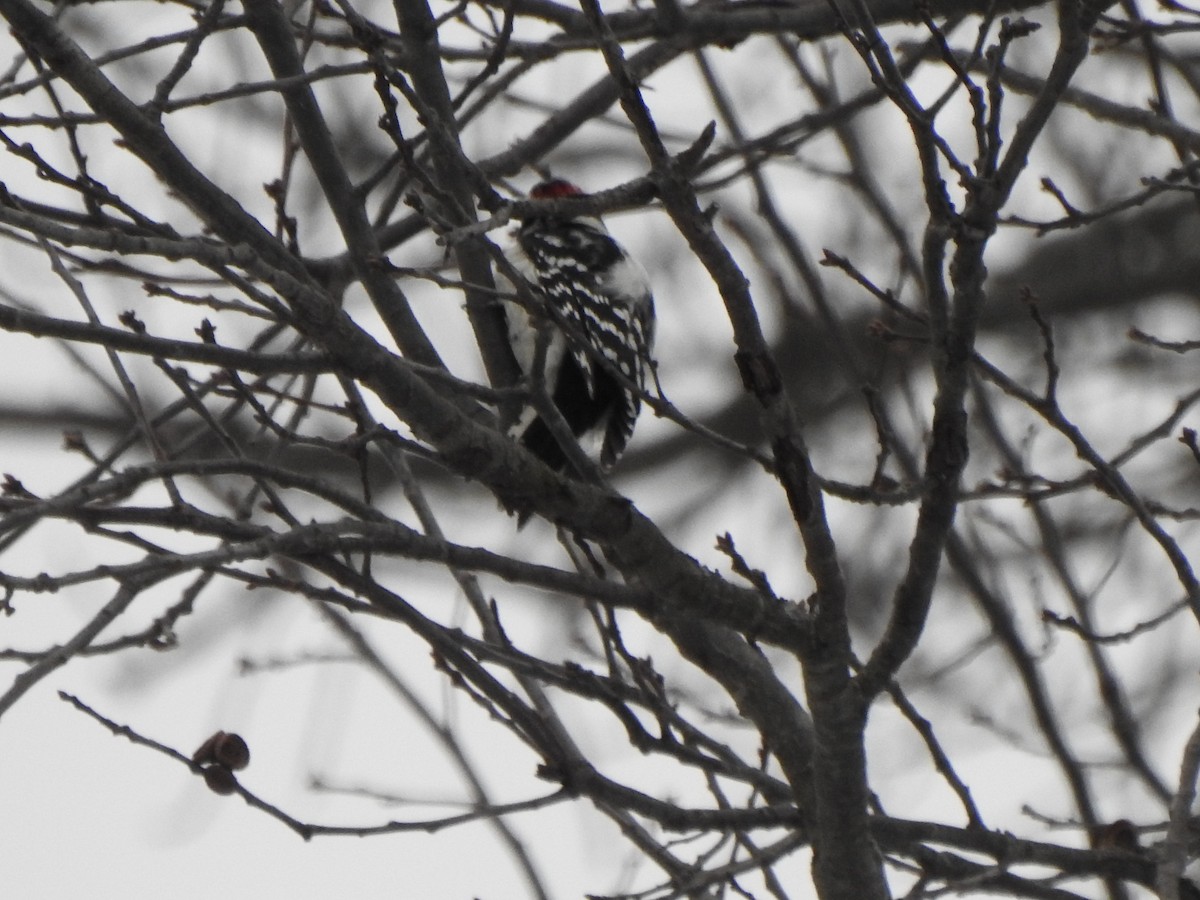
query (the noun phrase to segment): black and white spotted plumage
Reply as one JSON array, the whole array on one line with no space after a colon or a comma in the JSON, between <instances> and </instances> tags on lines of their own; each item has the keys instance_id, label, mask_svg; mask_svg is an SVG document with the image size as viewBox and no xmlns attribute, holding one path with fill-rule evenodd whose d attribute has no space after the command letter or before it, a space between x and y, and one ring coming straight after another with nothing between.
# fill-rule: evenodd
<instances>
[{"instance_id":1,"label":"black and white spotted plumage","mask_svg":"<svg viewBox=\"0 0 1200 900\"><path fill-rule=\"evenodd\" d=\"M548 394L585 451L598 441L601 465L609 468L623 451L633 431L641 403L639 394L621 383L614 370L640 389L644 389L654 336L654 306L646 271L613 239L599 219L591 216L566 217L538 215L524 219L513 233L508 256L529 285L549 323L543 379ZM554 469L566 470L568 458L548 427L530 407L511 429L526 447ZM538 332L527 311L512 302L504 304L510 339L518 364L529 377L537 360ZM534 187L529 196L544 200L581 194L580 190L566 181L551 180Z\"/></svg>"}]
</instances>

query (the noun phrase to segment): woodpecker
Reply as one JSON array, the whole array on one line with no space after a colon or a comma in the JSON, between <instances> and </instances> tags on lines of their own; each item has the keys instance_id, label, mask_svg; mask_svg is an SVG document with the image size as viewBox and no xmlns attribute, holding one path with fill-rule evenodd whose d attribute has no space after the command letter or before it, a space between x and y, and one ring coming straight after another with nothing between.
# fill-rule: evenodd
<instances>
[{"instance_id":1,"label":"woodpecker","mask_svg":"<svg viewBox=\"0 0 1200 900\"><path fill-rule=\"evenodd\" d=\"M625 251L596 216L540 213L523 218L512 234L507 254L541 306L544 338L530 313L512 300L504 303L510 344L524 376L532 378L541 339L546 341L541 383L574 435L590 453L598 446L601 466L611 468L626 446L639 413L654 336L655 314L649 280L644 268ZM531 406L525 409L510 430L525 447L556 471L568 470L568 457L552 432ZM557 178L536 185L529 198L547 200L583 195L580 188Z\"/></svg>"}]
</instances>

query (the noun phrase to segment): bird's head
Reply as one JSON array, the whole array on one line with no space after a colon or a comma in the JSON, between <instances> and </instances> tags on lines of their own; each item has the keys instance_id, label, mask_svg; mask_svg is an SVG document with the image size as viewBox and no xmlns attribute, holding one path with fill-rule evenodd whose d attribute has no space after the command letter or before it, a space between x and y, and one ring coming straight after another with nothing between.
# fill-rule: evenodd
<instances>
[{"instance_id":1,"label":"bird's head","mask_svg":"<svg viewBox=\"0 0 1200 900\"><path fill-rule=\"evenodd\" d=\"M585 193L576 185L563 179L549 179L534 186L529 193L529 198L537 200L552 200L567 197L581 196Z\"/></svg>"}]
</instances>

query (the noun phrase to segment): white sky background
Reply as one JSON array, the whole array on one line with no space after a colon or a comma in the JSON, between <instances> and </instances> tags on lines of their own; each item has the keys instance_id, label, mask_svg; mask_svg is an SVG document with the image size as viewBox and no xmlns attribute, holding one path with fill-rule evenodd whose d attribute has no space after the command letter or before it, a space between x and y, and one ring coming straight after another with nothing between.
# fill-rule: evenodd
<instances>
[{"instance_id":1,"label":"white sky background","mask_svg":"<svg viewBox=\"0 0 1200 900\"><path fill-rule=\"evenodd\" d=\"M109 733L54 696L65 689L116 721L188 754L217 728L244 735L254 758L240 779L249 789L307 823L363 825L451 814L466 793L430 739L372 674L350 663L313 663L241 677L238 664L346 651L305 602L217 583L179 629L179 649L73 662L31 691L0 723L0 892L10 897L478 897L496 900L528 896L510 858L487 825L371 838L321 837L307 843L237 798L217 797L179 765ZM1021 731L1016 686L997 679L996 650L949 674L962 688L912 697L946 743L990 826L1061 841L1021 814L1022 803L1054 817L1068 812L1057 771L1036 742L1016 748L994 732ZM647 258L674 261L652 271L661 322L659 356L664 386L681 409L701 414L732 377L729 329L713 287L679 251L681 241L662 212L614 217L612 229ZM782 498L766 477L748 478L692 518L673 518L712 488L699 473L675 484L618 481L655 521L669 520L681 547L716 568L728 565L712 548L714 536L728 529L781 593L800 598L810 589ZM627 889L625 867L632 855L612 824L580 801L510 818L556 898ZM425 647L394 628L365 629L432 707L455 723L497 802L548 794L552 786L535 778L533 757L432 672ZM260 185L278 176L277 106L257 121L223 119L208 108L170 118L170 132L216 180L268 221L272 211ZM881 703L869 729L873 783L890 812L907 818L964 821L909 727ZM789 217L817 259L822 247L862 249L865 239L838 183L820 172L831 150L823 138L801 149L797 165L772 169ZM9 402L103 410L104 395L50 341L0 333L0 390ZM1105 450L1105 428L1161 418L1175 396L1151 396L1121 373L1065 372L1064 403ZM605 774L700 804L711 800L677 770L629 752L611 718L564 703L564 713ZM764 131L808 102L802 91L763 64L750 40L731 52L712 52L748 123ZM644 172L645 160L631 133L621 126L585 129L549 161L587 189L609 187ZM92 588L17 599L18 615L0 620L0 646L34 649L63 641L108 597ZM476 495L437 499L451 538L563 561L536 522L522 537ZM57 439L0 426L0 468L47 495L84 470L81 458L54 451ZM651 79L647 96L665 132L688 142L713 115L692 62L685 57ZM862 132L887 192L919 216L917 171L906 129L893 112L875 111ZM8 292L46 312L79 318L78 307L38 253L4 242L0 248ZM552 655L569 620L560 601L489 583L511 633ZM74 530L45 527L1 566L19 575L95 566L103 555ZM462 375L479 372L457 296L406 284L439 348ZM104 27L109 47L189 24L177 12L150 4L110 5L70 13L65 21ZM95 133L86 148L99 178L156 214L178 217L163 192ZM189 336L202 314L156 320L134 281L111 282L91 296L106 324L134 305L155 334ZM229 35L206 46L181 95L263 75L253 50L219 59ZM597 59L574 56L517 83L520 96L548 102L586 86L600 72ZM900 552L907 513L888 513L886 529L847 504L832 502L831 517L840 539L880 541L875 556ZM821 471L849 481L868 478L876 447L821 433L809 435ZM925 671L952 661L939 655L939 634L954 648L983 627L946 592L936 604L926 641ZM330 109L360 118L364 147L386 150L369 81L319 88ZM400 592L428 608L466 610L457 589L435 567L394 565ZM540 119L535 111L509 108L467 133L468 152L481 156L500 151ZM1156 762L1170 782L1196 706L1193 672L1191 695L1172 695L1178 717L1160 710ZM1037 187L1055 152L1043 147L1014 202L1024 216L1055 216L1060 210ZM629 635L695 700L709 687L632 622ZM1055 588L1018 568L1006 588L1026 610L1029 635L1038 635L1036 608ZM306 253L339 251L326 214L297 205ZM141 597L115 634L143 628L177 597L179 583ZM1183 303L1148 309L1141 324L1200 334L1194 308ZM1191 630L1149 638L1164 659L1195 667ZM1115 782L1103 814L1144 820L1144 796ZM366 788L420 802L388 807L370 799L308 790L312 776L342 788ZM844 96L865 88L868 79L847 47L832 41ZM1061 635L1045 641L1049 672L1077 670L1079 650ZM0 179L16 192L42 191L21 161L0 156ZM807 855L798 853L778 870L796 899L806 897ZM614 148L610 168L572 170L572 156L597 144ZM1018 261L1029 240L1001 235L992 252L997 270ZM1177 592L1151 554L1141 589L1163 599ZM1171 168L1170 147L1149 143L1140 163L1148 173ZM1037 372L1037 349L985 347L995 353ZM862 253L856 261L887 284L895 261ZM1135 671L1145 660L1146 645L1113 652L1117 664ZM652 440L672 427L646 415L635 440ZM1081 580L1098 584L1109 561L1100 547ZM49 156L62 144L32 130L18 135ZM1064 362L1088 348L1086 332L1063 339ZM1080 715L1077 752L1104 725ZM1073 684L1068 673L1056 685L1055 698L1069 707ZM720 202L749 209L747 198L732 188ZM1115 630L1142 618L1136 609L1107 623ZM0 663L0 688L22 668ZM1115 584L1110 605L1118 607L1131 584ZM971 711L1001 720L990 728L971 720ZM657 874L644 862L634 878L642 884ZM945 71L920 87L933 92L945 84ZM351 310L366 317L365 302L351 294ZM102 355L88 358L113 383ZM1184 530L1184 548L1195 550L1195 533ZM763 307L768 329L779 310ZM729 734L752 748L753 735ZM1065 126L1050 139L1069 142ZM14 55L3 35L2 59ZM1028 42L1044 48L1051 34Z\"/></svg>"}]
</instances>

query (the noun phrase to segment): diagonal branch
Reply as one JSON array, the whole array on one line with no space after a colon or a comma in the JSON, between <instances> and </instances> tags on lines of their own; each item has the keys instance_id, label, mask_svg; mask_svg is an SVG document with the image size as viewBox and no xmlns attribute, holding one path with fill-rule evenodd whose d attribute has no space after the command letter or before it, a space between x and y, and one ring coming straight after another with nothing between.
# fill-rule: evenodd
<instances>
[{"instance_id":1,"label":"diagonal branch","mask_svg":"<svg viewBox=\"0 0 1200 900\"><path fill-rule=\"evenodd\" d=\"M276 77L286 83L281 92L300 140L342 233L356 277L361 280L397 345L406 356L421 364L441 367L441 361L396 282L383 265L383 255L363 206L346 171L304 71L302 62L281 6L272 0L245 0L244 7L248 22Z\"/></svg>"}]
</instances>

